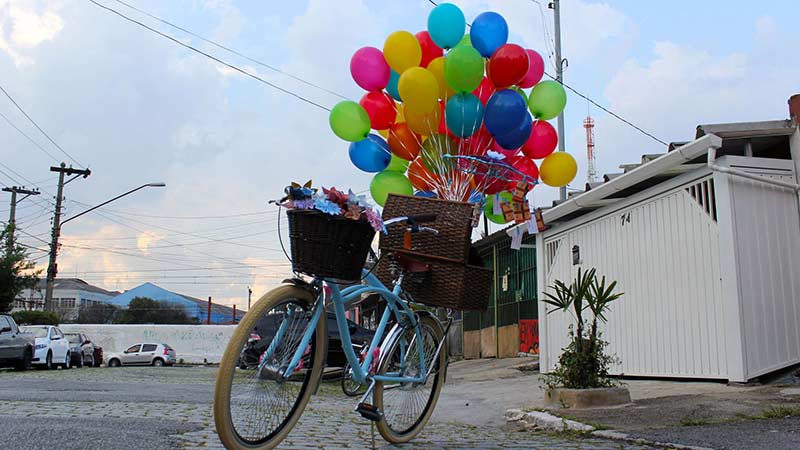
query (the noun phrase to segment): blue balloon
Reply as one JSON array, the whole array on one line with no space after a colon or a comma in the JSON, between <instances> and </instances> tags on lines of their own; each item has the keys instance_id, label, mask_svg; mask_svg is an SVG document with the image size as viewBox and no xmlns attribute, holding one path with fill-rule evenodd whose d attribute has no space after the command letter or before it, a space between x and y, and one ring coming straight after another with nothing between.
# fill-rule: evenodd
<instances>
[{"instance_id":1,"label":"blue balloon","mask_svg":"<svg viewBox=\"0 0 800 450\"><path fill-rule=\"evenodd\" d=\"M491 57L497 48L507 43L508 37L508 26L505 20L500 14L493 12L484 12L476 17L472 24L470 32L470 37L473 47L477 49L483 57Z\"/></svg>"},{"instance_id":2,"label":"blue balloon","mask_svg":"<svg viewBox=\"0 0 800 450\"><path fill-rule=\"evenodd\" d=\"M436 193L432 191L418 191L414 193L414 196L428 198L436 198L438 197Z\"/></svg>"},{"instance_id":3,"label":"blue balloon","mask_svg":"<svg viewBox=\"0 0 800 450\"><path fill-rule=\"evenodd\" d=\"M463 138L471 136L479 129L483 121L484 109L480 100L474 95L470 93L461 93L455 95L448 100L445 110L445 119L447 126L454 135Z\"/></svg>"},{"instance_id":4,"label":"blue balloon","mask_svg":"<svg viewBox=\"0 0 800 450\"><path fill-rule=\"evenodd\" d=\"M463 13L457 6L450 3L442 3L435 7L428 16L428 31L435 44L441 48L446 49L455 47L460 41L464 35L466 26L465 17Z\"/></svg>"},{"instance_id":5,"label":"blue balloon","mask_svg":"<svg viewBox=\"0 0 800 450\"><path fill-rule=\"evenodd\" d=\"M509 89L503 89L495 92L487 102L484 114L484 123L488 131L495 137L504 135L519 127L528 115L526 103L522 96L518 93Z\"/></svg>"},{"instance_id":6,"label":"blue balloon","mask_svg":"<svg viewBox=\"0 0 800 450\"><path fill-rule=\"evenodd\" d=\"M399 77L400 77L398 73L393 70L390 70L390 78L388 84L385 89L387 93L388 93L397 101L401 101L401 99L398 88Z\"/></svg>"},{"instance_id":7,"label":"blue balloon","mask_svg":"<svg viewBox=\"0 0 800 450\"><path fill-rule=\"evenodd\" d=\"M499 136L495 136L495 142L503 148L509 150L517 149L524 145L530 136L533 122L531 116L526 114L526 117L520 126L519 126L510 132Z\"/></svg>"},{"instance_id":8,"label":"blue balloon","mask_svg":"<svg viewBox=\"0 0 800 450\"><path fill-rule=\"evenodd\" d=\"M354 165L361 170L370 173L374 173L382 171L387 168L391 160L391 149L381 136L374 134L369 134L366 138L360 141L351 143L349 149L349 156Z\"/></svg>"}]
</instances>

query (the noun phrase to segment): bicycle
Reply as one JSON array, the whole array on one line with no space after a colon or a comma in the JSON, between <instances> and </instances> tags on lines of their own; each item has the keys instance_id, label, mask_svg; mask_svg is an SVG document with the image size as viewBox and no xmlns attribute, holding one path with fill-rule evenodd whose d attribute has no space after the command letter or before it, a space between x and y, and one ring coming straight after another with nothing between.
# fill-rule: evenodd
<instances>
[{"instance_id":1,"label":"bicycle","mask_svg":"<svg viewBox=\"0 0 800 450\"><path fill-rule=\"evenodd\" d=\"M363 394L364 383L356 381L353 377L353 370L348 361L345 365L342 371L341 386L343 393L349 397L357 397ZM354 348L358 351L359 361L363 361L365 351L367 350L367 346L360 346L354 343Z\"/></svg>"},{"instance_id":2,"label":"bicycle","mask_svg":"<svg viewBox=\"0 0 800 450\"><path fill-rule=\"evenodd\" d=\"M343 287L333 281L314 278L308 282L296 276L260 298L237 326L226 349L219 367L215 388L214 415L218 435L228 450L274 448L287 436L299 419L311 396L318 388L327 351L327 320L320 320L328 302L333 305L342 345L354 382L369 384L355 409L363 417L374 422L382 437L392 443L408 442L421 432L433 412L446 376L447 359L446 338L450 324L445 328L435 316L425 311L412 309L402 286L406 271L404 261L399 260L391 264L400 269L391 291L369 271L363 270L363 284ZM345 316L345 303L367 294L377 294L388 303L362 361L354 349ZM407 225L406 234L438 231L418 224L436 220L434 215L397 217L384 222L386 226L402 223ZM243 349L254 332L260 334L258 364L243 370L236 367ZM384 338L390 318L394 323ZM326 294L322 286L329 286L330 295Z\"/></svg>"}]
</instances>

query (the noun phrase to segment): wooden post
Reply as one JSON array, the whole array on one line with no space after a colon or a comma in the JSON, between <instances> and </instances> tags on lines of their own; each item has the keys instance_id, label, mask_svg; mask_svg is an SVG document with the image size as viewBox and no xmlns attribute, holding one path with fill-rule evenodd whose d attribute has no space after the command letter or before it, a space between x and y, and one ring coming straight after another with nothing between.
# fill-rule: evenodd
<instances>
[{"instance_id":1,"label":"wooden post","mask_svg":"<svg viewBox=\"0 0 800 450\"><path fill-rule=\"evenodd\" d=\"M211 323L211 313L212 301L212 297L210 296L208 297L207 314L207 325L210 325Z\"/></svg>"},{"instance_id":2,"label":"wooden post","mask_svg":"<svg viewBox=\"0 0 800 450\"><path fill-rule=\"evenodd\" d=\"M233 318L232 323L235 324L237 323L236 310L236 304L233 304Z\"/></svg>"}]
</instances>

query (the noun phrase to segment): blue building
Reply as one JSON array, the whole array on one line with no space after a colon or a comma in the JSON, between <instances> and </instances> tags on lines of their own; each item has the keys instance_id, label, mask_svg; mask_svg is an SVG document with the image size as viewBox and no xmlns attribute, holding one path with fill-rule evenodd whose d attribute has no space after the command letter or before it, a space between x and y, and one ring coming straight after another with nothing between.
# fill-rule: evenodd
<instances>
[{"instance_id":1,"label":"blue building","mask_svg":"<svg viewBox=\"0 0 800 450\"><path fill-rule=\"evenodd\" d=\"M195 319L199 323L206 323L208 316L208 301L199 299L170 291L148 282L138 286L114 297L106 302L110 304L122 308L127 308L131 301L137 297L141 297L163 302L182 307L185 311L188 317ZM233 320L233 308L217 304L212 303L210 320L211 324L230 324ZM241 319L245 313L244 311L236 311L237 321Z\"/></svg>"}]
</instances>

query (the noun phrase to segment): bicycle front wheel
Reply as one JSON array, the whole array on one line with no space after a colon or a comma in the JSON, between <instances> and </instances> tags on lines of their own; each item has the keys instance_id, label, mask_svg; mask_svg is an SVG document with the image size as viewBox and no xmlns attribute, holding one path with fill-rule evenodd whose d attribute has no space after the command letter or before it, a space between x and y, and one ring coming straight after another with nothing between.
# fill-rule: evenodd
<instances>
[{"instance_id":1,"label":"bicycle front wheel","mask_svg":"<svg viewBox=\"0 0 800 450\"><path fill-rule=\"evenodd\" d=\"M287 436L301 415L320 377L325 355L327 334L325 317L318 321L314 334L293 374L287 378L282 375L298 348L312 316L311 308L315 300L309 291L294 286L284 285L271 291L258 300L236 328L222 358L216 380L214 400L214 414L217 433L228 450L262 450L274 448Z\"/></svg>"},{"instance_id":2,"label":"bicycle front wheel","mask_svg":"<svg viewBox=\"0 0 800 450\"><path fill-rule=\"evenodd\" d=\"M362 384L354 380L352 374L353 370L348 362L343 369L341 385L343 391L347 396L351 397L355 397L361 395L365 391L363 382Z\"/></svg>"},{"instance_id":3,"label":"bicycle front wheel","mask_svg":"<svg viewBox=\"0 0 800 450\"><path fill-rule=\"evenodd\" d=\"M376 382L373 398L374 403L383 413L383 420L377 423L377 428L384 439L392 443L401 443L408 442L419 434L427 423L436 405L444 380L447 361L446 342L435 361L433 359L444 333L438 321L430 316L418 316L420 333L426 370L430 368L431 372L424 383L416 383ZM387 349L376 372L381 375L416 377L422 375L417 339L414 328L409 328Z\"/></svg>"}]
</instances>

